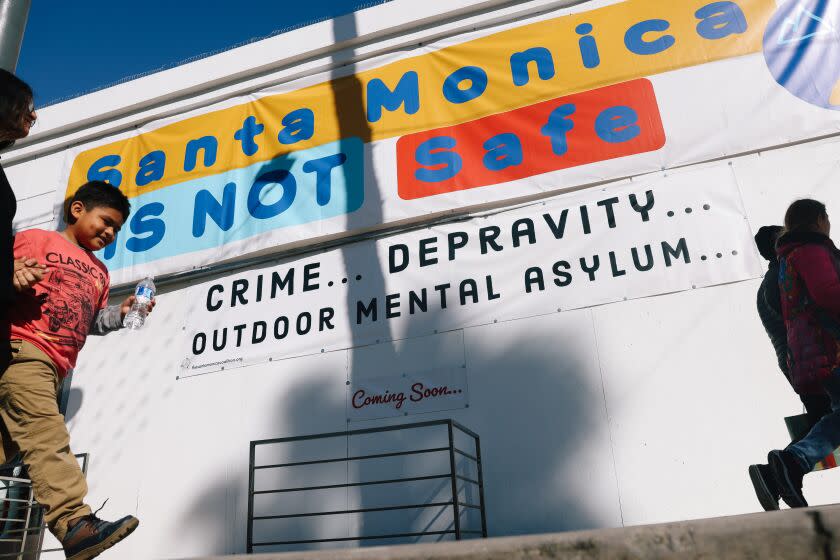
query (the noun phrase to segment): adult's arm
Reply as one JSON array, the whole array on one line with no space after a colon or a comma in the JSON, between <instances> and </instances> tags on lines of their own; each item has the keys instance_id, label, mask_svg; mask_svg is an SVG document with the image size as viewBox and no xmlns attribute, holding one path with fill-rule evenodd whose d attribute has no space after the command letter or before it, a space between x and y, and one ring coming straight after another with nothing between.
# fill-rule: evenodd
<instances>
[{"instance_id":1,"label":"adult's arm","mask_svg":"<svg viewBox=\"0 0 840 560\"><path fill-rule=\"evenodd\" d=\"M0 316L4 313L7 306L12 303L15 292L12 281L14 271L13 266L14 237L13 230L13 221L16 210L16 199L1 165L0 166Z\"/></svg>"},{"instance_id":2,"label":"adult's arm","mask_svg":"<svg viewBox=\"0 0 840 560\"><path fill-rule=\"evenodd\" d=\"M14 264L13 284L15 291L20 292L27 291L43 280L46 267L40 263L35 259L21 257L15 259Z\"/></svg>"}]
</instances>

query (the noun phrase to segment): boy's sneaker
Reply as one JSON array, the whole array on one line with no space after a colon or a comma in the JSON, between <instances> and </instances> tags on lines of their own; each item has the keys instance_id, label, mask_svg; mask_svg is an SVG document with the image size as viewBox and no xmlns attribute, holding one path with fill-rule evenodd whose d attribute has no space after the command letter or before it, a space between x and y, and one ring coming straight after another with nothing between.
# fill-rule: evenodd
<instances>
[{"instance_id":1,"label":"boy's sneaker","mask_svg":"<svg viewBox=\"0 0 840 560\"><path fill-rule=\"evenodd\" d=\"M140 521L131 515L114 522L107 522L97 518L93 513L73 521L62 543L67 560L88 560L94 558L126 537L138 527Z\"/></svg>"},{"instance_id":2,"label":"boy's sneaker","mask_svg":"<svg viewBox=\"0 0 840 560\"><path fill-rule=\"evenodd\" d=\"M788 506L792 508L809 507L802 492L802 481L805 474L804 470L791 452L784 450L773 450L768 455L768 462L774 476L781 497Z\"/></svg>"},{"instance_id":3,"label":"boy's sneaker","mask_svg":"<svg viewBox=\"0 0 840 560\"><path fill-rule=\"evenodd\" d=\"M769 465L759 464L749 466L749 474L758 499L761 505L765 511L779 510L779 505L780 493L772 471Z\"/></svg>"}]
</instances>

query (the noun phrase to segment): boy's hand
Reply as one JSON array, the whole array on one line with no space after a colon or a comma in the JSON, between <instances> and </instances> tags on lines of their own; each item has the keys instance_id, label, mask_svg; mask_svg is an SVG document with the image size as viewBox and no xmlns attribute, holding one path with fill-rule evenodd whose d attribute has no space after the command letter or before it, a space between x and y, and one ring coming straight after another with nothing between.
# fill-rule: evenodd
<instances>
[{"instance_id":1,"label":"boy's hand","mask_svg":"<svg viewBox=\"0 0 840 560\"><path fill-rule=\"evenodd\" d=\"M126 314L130 311L131 307L135 301L136 297L133 295L125 299L120 306L121 318L125 318ZM156 300L153 298L149 305L148 313L152 312L156 304Z\"/></svg>"},{"instance_id":2,"label":"boy's hand","mask_svg":"<svg viewBox=\"0 0 840 560\"><path fill-rule=\"evenodd\" d=\"M23 292L32 289L35 285L43 280L46 269L46 265L40 263L35 259L26 257L22 257L14 260L12 284L17 292Z\"/></svg>"}]
</instances>

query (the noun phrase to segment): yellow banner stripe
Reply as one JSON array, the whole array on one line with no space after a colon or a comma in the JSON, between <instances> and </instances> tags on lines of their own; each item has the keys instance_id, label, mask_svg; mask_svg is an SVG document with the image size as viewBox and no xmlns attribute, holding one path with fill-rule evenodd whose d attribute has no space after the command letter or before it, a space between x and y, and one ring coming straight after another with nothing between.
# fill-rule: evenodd
<instances>
[{"instance_id":1,"label":"yellow banner stripe","mask_svg":"<svg viewBox=\"0 0 840 560\"><path fill-rule=\"evenodd\" d=\"M123 161L116 167L123 175L121 188L131 197L185 181L218 174L300 150L354 136L369 142L464 122L566 95L677 69L760 51L764 29L776 6L774 0L741 0L723 3L706 0L682 0L673 3L660 0L629 0L615 5L522 26L352 75L287 93L266 96L255 101L189 118L140 135L82 152L74 162L69 179L68 194L87 180L88 169L103 156L119 155ZM370 81L379 80L393 90L408 72L416 72L419 83L419 111L407 115L404 105L393 111L383 109L381 119L369 124L366 114L367 90ZM485 71L488 78L485 92L477 98L457 104L446 99L441 86L450 74L467 65ZM538 76L536 63L530 63L530 80L525 85L514 85L511 56L535 47L549 50L554 68L553 78L543 80ZM290 112L306 107L314 111L314 133L310 139L287 145L277 141L278 133L285 127L280 121ZM625 43L625 35L634 25L651 20L665 20L668 30L650 31L641 37L646 43L673 38L673 45L658 54L635 54ZM746 20L746 30L715 39L703 37L697 25L703 23L707 36L714 26L726 28L733 14L721 13L701 18L696 14L702 7L734 4ZM218 158L206 168L201 151L193 170L184 171L187 142L209 135L218 140ZM166 153L165 168L161 178L139 188L135 179L142 158L157 149ZM234 136L250 115L265 129L253 139L259 148L253 155L246 155ZM582 24L591 24L592 31L583 35L594 38L600 58L599 66L586 68L579 44ZM460 87L467 88L471 82L462 82Z\"/></svg>"}]
</instances>

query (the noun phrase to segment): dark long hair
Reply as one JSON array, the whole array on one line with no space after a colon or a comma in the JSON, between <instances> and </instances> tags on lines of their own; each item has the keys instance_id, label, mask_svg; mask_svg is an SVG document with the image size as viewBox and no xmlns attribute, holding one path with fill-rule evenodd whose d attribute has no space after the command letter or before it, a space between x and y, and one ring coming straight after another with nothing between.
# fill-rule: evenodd
<instances>
[{"instance_id":1,"label":"dark long hair","mask_svg":"<svg viewBox=\"0 0 840 560\"><path fill-rule=\"evenodd\" d=\"M811 199L801 199L793 202L786 211L784 222L786 231L791 232L813 231L816 229L818 220L827 217L826 206L821 202Z\"/></svg>"},{"instance_id":2,"label":"dark long hair","mask_svg":"<svg viewBox=\"0 0 840 560\"><path fill-rule=\"evenodd\" d=\"M17 136L16 132L20 130L24 119L33 111L33 102L34 98L32 90L25 82L10 72L0 69L0 149L7 147L12 144Z\"/></svg>"}]
</instances>

